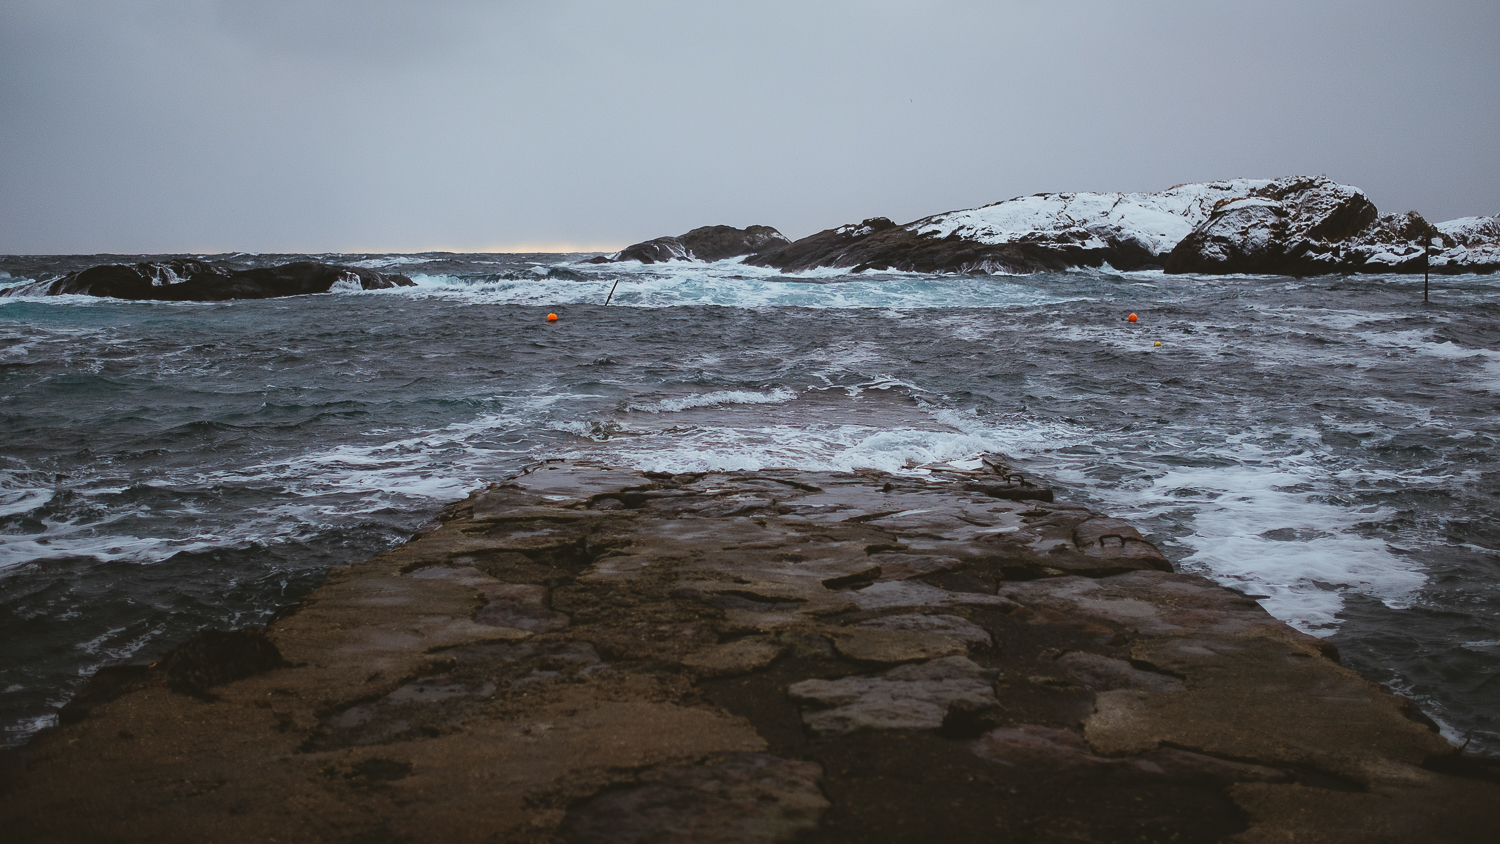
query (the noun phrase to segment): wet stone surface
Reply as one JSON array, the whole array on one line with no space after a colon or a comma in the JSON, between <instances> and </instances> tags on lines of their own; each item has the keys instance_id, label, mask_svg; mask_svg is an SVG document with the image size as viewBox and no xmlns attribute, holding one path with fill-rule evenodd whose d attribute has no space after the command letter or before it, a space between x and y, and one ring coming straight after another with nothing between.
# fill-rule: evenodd
<instances>
[{"instance_id":1,"label":"wet stone surface","mask_svg":"<svg viewBox=\"0 0 1500 844\"><path fill-rule=\"evenodd\" d=\"M280 656L230 671L199 665L187 691L160 667L142 667L90 696L69 725L38 737L0 788L0 821L27 841L877 842L882 841L1482 841L1500 820L1496 766L1456 752L1405 702L1340 667L1331 648L1272 619L1252 601L1172 568L1134 527L1062 501L1032 483L1020 497L1002 458L932 468L916 475L763 472L662 475L563 461L544 463L451 506L433 531L372 561L337 571L297 609L256 636Z\"/></svg>"}]
</instances>

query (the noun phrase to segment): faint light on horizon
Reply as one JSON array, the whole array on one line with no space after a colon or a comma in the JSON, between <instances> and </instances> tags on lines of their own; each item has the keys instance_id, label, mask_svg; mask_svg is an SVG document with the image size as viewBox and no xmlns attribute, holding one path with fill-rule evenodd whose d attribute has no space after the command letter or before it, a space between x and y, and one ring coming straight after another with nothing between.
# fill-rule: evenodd
<instances>
[{"instance_id":1,"label":"faint light on horizon","mask_svg":"<svg viewBox=\"0 0 1500 844\"><path fill-rule=\"evenodd\" d=\"M561 241L545 242L528 242L473 245L450 245L377 249L360 249L350 248L322 254L417 254L440 253L474 254L541 253L611 253L623 250L628 244L590 244Z\"/></svg>"}]
</instances>

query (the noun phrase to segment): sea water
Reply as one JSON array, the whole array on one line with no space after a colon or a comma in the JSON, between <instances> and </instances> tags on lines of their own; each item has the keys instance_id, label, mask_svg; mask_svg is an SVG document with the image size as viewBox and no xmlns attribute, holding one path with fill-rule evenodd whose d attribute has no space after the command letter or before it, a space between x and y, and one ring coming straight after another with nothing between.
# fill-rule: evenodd
<instances>
[{"instance_id":1,"label":"sea water","mask_svg":"<svg viewBox=\"0 0 1500 844\"><path fill-rule=\"evenodd\" d=\"M218 303L129 302L78 296L0 299L0 724L9 745L54 722L56 710L101 665L152 659L199 628L261 624L320 583L328 567L360 561L407 539L447 503L541 458L588 457L659 472L791 467L921 473L926 465L998 450L1073 498L1137 523L1183 571L1199 573L1253 597L1278 618L1338 645L1348 666L1415 699L1457 744L1500 753L1500 278L1441 277L1424 305L1420 277L1203 277L1087 271L1011 277L822 272L790 276L741 264L577 265L578 255L314 255L310 258L409 274L416 288ZM135 257L0 258L0 287ZM217 258L259 266L310 256L235 255Z\"/></svg>"}]
</instances>

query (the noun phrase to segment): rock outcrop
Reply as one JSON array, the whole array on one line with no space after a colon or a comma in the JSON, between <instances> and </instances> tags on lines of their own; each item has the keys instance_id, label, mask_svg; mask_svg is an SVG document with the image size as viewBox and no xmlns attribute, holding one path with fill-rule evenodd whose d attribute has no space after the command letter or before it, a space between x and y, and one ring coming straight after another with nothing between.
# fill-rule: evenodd
<instances>
[{"instance_id":1,"label":"rock outcrop","mask_svg":"<svg viewBox=\"0 0 1500 844\"><path fill-rule=\"evenodd\" d=\"M836 228L755 255L746 262L794 272L820 267L849 267L852 271L885 270L932 273L1026 273L1108 265L1125 270L1162 266L1167 254L1222 202L1245 197L1268 181L1236 180L1178 186L1159 193L1054 193L1022 197L974 209L944 213L899 226L882 217Z\"/></svg>"},{"instance_id":2,"label":"rock outcrop","mask_svg":"<svg viewBox=\"0 0 1500 844\"><path fill-rule=\"evenodd\" d=\"M715 260L747 254L746 263L795 273L822 268L931 273L1026 273L1108 266L1118 270L1162 268L1175 273L1259 273L1300 275L1340 273L1491 272L1500 268L1500 219L1476 217L1431 226L1416 213L1382 216L1361 190L1320 177L1293 177L1274 180L1241 179L1181 185L1156 193L1048 193L1012 199L978 208L944 213L899 225L882 216L831 229L791 242L767 227L751 227L769 234L757 240L729 227L715 227L633 245L618 254L590 259L594 264L621 261ZM730 245L717 250L701 244L710 231ZM1429 261L1425 242L1434 237L1438 241Z\"/></svg>"},{"instance_id":3,"label":"rock outcrop","mask_svg":"<svg viewBox=\"0 0 1500 844\"><path fill-rule=\"evenodd\" d=\"M19 285L0 291L0 296L24 296L76 294L136 300L181 301L221 301L237 299L259 299L311 294L342 290L370 290L414 286L414 282L405 275L382 273L367 269L310 262L295 262L273 267L235 269L193 260L172 260L124 265L117 264L97 266L56 279Z\"/></svg>"},{"instance_id":4,"label":"rock outcrop","mask_svg":"<svg viewBox=\"0 0 1500 844\"><path fill-rule=\"evenodd\" d=\"M1167 272L1212 274L1237 273L1303 274L1315 244L1348 240L1377 219L1378 211L1360 190L1321 178L1279 180L1252 190L1248 196L1216 204L1210 216L1173 248L1166 262Z\"/></svg>"},{"instance_id":5,"label":"rock outcrop","mask_svg":"<svg viewBox=\"0 0 1500 844\"><path fill-rule=\"evenodd\" d=\"M722 225L700 227L680 236L659 238L634 244L615 254L588 259L585 263L606 263L633 261L649 264L676 260L712 262L756 253L788 243L788 239L773 227L756 225L741 229Z\"/></svg>"},{"instance_id":6,"label":"rock outcrop","mask_svg":"<svg viewBox=\"0 0 1500 844\"><path fill-rule=\"evenodd\" d=\"M207 636L154 666L112 673L62 725L0 763L0 822L15 841L874 842L898 841L1487 842L1500 820L1500 767L1454 750L1410 704L1340 666L1328 646L1273 619L1251 600L1172 566L1131 526L1065 502L993 460L983 472L934 465L927 477L775 471L664 475L570 462L545 462L454 505L425 536L365 563L337 571L293 613L246 637Z\"/></svg>"},{"instance_id":7,"label":"rock outcrop","mask_svg":"<svg viewBox=\"0 0 1500 844\"><path fill-rule=\"evenodd\" d=\"M1165 264L1166 272L1211 274L1248 273L1299 275L1346 273L1492 272L1500 267L1500 222L1493 218L1466 218L1434 226L1416 212L1382 216L1360 190L1319 177L1282 179L1256 189L1245 198L1223 203L1172 250Z\"/></svg>"}]
</instances>

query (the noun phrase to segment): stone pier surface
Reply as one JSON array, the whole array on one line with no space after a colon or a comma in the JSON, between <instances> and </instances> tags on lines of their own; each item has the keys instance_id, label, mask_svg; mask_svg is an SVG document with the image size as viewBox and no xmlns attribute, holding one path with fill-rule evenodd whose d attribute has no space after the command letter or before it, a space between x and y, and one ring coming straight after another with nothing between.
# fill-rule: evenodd
<instances>
[{"instance_id":1,"label":"stone pier surface","mask_svg":"<svg viewBox=\"0 0 1500 844\"><path fill-rule=\"evenodd\" d=\"M455 503L425 535L371 561L336 571L293 612L261 631L202 634L156 665L105 671L63 714L64 723L11 755L0 793L0 830L13 842L1244 842L1492 842L1500 829L1500 783L1493 763L1458 752L1408 703L1340 666L1330 647L1273 619L1253 601L1199 577L1179 573L1130 525L1057 500L992 457L981 465L932 467L928 475L775 471L666 475L575 462L549 461Z\"/></svg>"}]
</instances>

